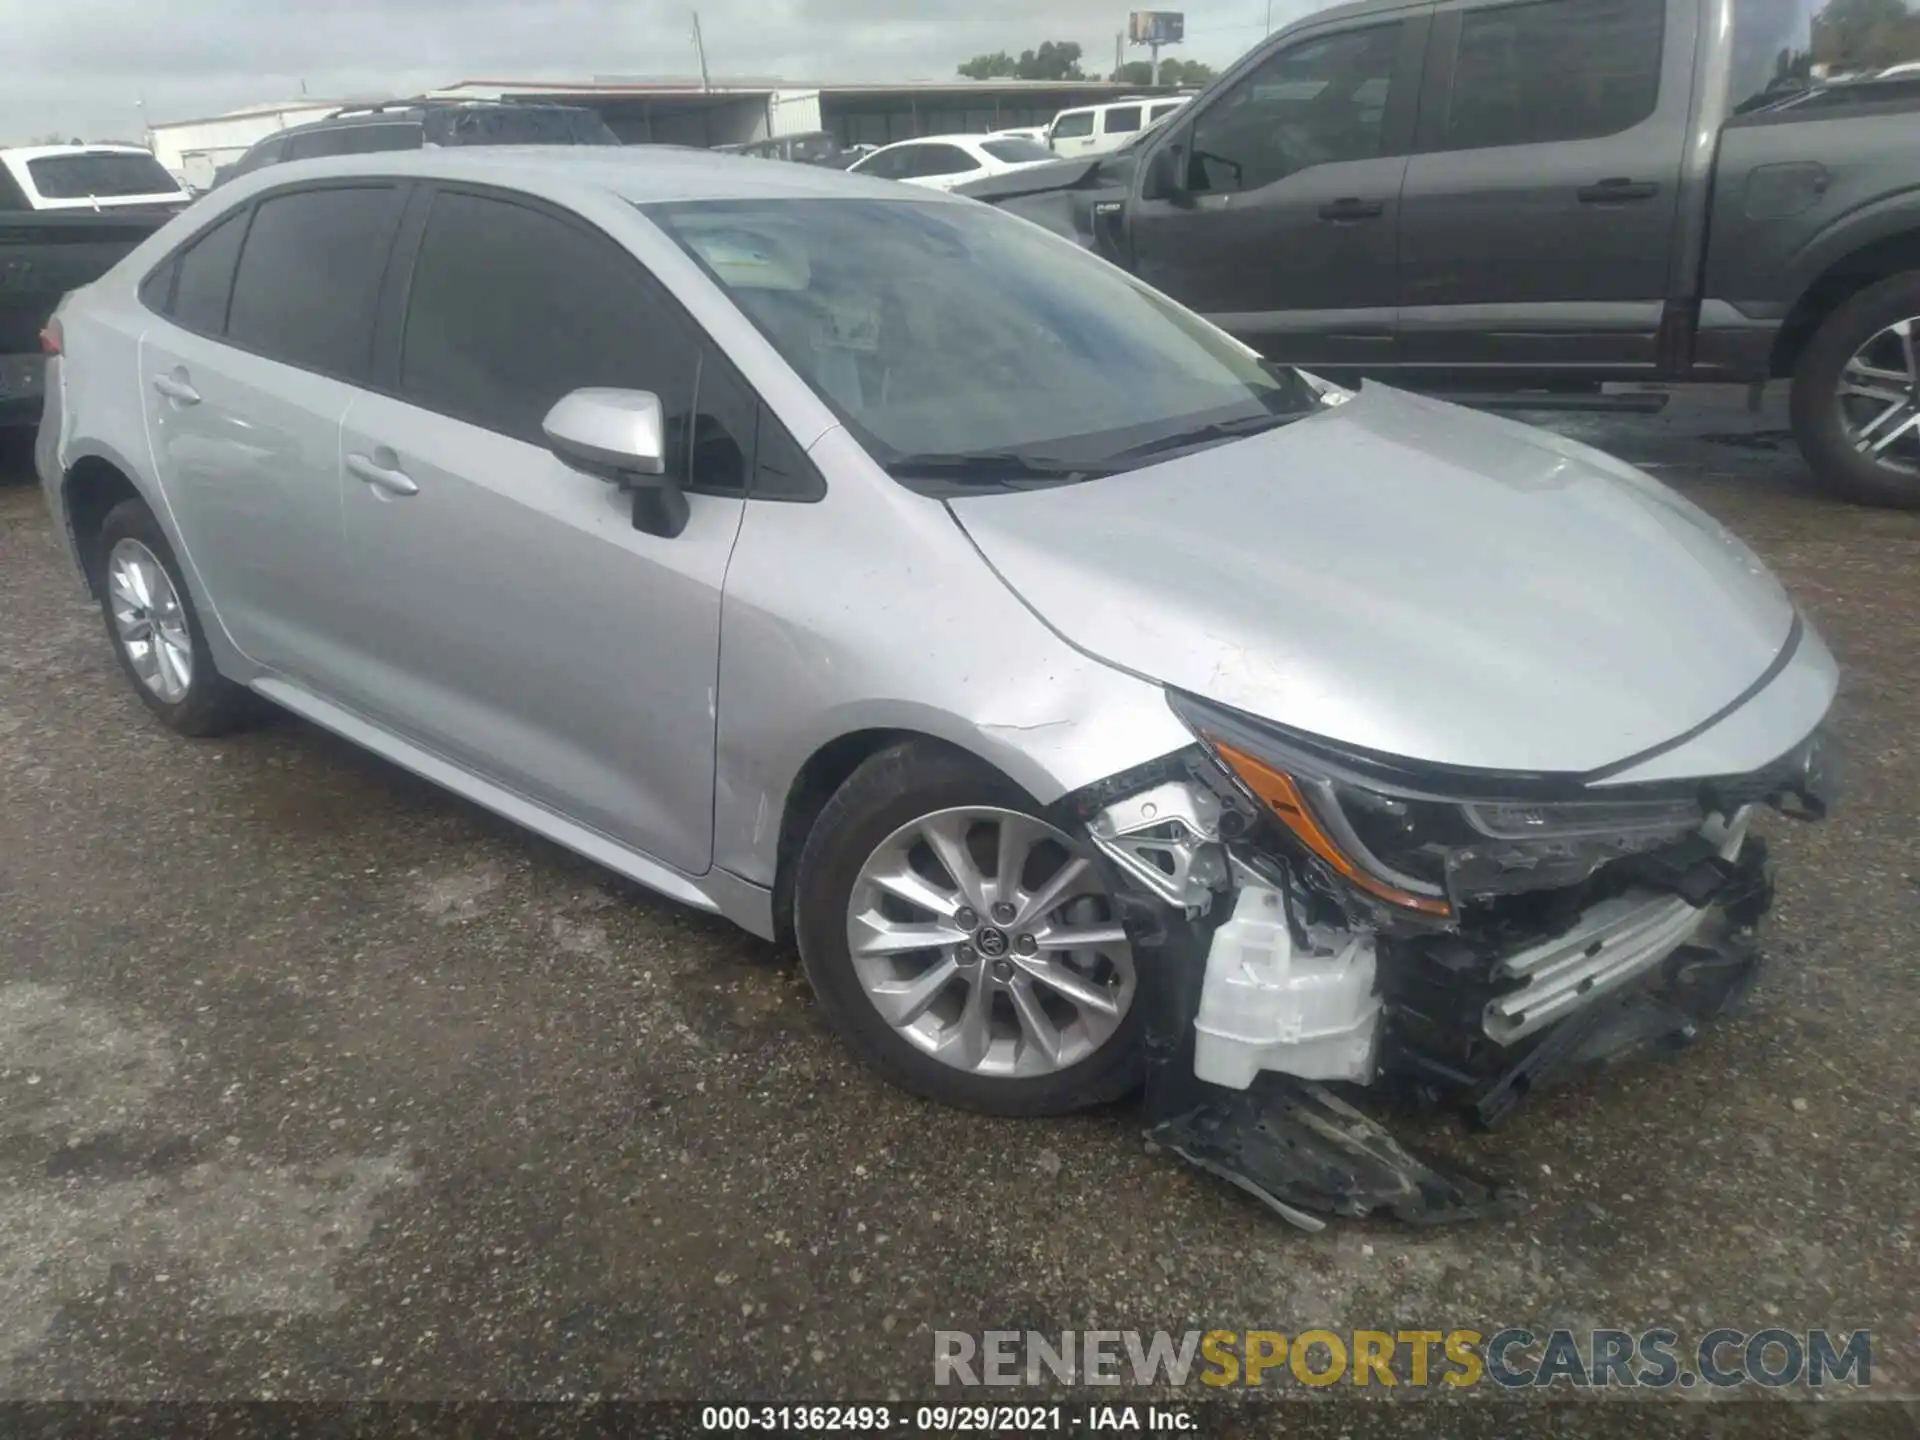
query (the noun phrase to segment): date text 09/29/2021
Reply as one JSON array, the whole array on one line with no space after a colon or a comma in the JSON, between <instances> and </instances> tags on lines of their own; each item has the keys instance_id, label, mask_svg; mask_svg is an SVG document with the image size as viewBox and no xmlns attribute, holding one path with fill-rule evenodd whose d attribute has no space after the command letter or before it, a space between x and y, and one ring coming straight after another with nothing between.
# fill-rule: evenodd
<instances>
[{"instance_id":1,"label":"date text 09/29/2021","mask_svg":"<svg viewBox=\"0 0 1920 1440\"><path fill-rule=\"evenodd\" d=\"M702 1407L701 1429L719 1432L756 1433L977 1433L995 1435L1011 1433L1194 1432L1200 1425L1192 1409L1177 1405L1119 1403L1115 1404L1033 1405L953 1404L920 1405L868 1404L830 1405L724 1405Z\"/></svg>"}]
</instances>

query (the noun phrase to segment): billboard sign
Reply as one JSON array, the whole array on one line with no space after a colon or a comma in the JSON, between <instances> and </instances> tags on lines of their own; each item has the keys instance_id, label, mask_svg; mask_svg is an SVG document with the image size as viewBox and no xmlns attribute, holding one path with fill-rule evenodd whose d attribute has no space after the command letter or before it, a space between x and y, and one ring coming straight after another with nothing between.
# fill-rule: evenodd
<instances>
[{"instance_id":1,"label":"billboard sign","mask_svg":"<svg viewBox=\"0 0 1920 1440\"><path fill-rule=\"evenodd\" d=\"M1180 43L1184 35L1184 12L1147 11L1129 13L1128 34L1130 43L1137 45L1160 45Z\"/></svg>"}]
</instances>

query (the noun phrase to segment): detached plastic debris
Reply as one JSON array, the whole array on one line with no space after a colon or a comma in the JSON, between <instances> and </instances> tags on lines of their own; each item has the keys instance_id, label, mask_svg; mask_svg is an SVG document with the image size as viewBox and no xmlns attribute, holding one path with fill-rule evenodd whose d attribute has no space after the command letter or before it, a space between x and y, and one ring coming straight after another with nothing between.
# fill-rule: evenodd
<instances>
[{"instance_id":1,"label":"detached plastic debris","mask_svg":"<svg viewBox=\"0 0 1920 1440\"><path fill-rule=\"evenodd\" d=\"M1195 1108L1153 1126L1147 1138L1255 1196L1291 1223L1312 1232L1324 1228L1324 1216L1358 1217L1381 1212L1408 1223L1427 1224L1517 1215L1529 1208L1522 1194L1413 1154L1371 1118L1315 1082L1268 1073L1246 1092L1217 1091Z\"/></svg>"}]
</instances>

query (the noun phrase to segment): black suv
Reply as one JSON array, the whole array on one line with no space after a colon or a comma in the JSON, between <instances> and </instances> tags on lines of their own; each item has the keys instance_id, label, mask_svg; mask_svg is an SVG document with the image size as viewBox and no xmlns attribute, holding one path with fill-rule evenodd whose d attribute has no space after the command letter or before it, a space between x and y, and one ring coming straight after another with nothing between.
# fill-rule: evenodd
<instances>
[{"instance_id":1,"label":"black suv","mask_svg":"<svg viewBox=\"0 0 1920 1440\"><path fill-rule=\"evenodd\" d=\"M322 120L291 127L257 143L217 175L216 185L254 170L286 161L337 155L440 146L528 144L617 145L621 143L596 112L583 108L545 104L415 99L345 108Z\"/></svg>"}]
</instances>

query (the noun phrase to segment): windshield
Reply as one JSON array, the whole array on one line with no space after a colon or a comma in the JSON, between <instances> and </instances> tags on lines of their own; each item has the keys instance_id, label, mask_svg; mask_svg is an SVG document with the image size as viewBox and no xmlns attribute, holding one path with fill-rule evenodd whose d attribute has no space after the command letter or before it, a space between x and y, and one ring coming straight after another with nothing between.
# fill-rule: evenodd
<instances>
[{"instance_id":1,"label":"windshield","mask_svg":"<svg viewBox=\"0 0 1920 1440\"><path fill-rule=\"evenodd\" d=\"M991 485L1051 472L1061 479L1125 468L1191 443L1211 443L1310 412L1315 398L1293 371L1276 368L1116 268L991 206L905 200L796 200L675 203L643 207L706 269L879 462L904 479L918 472Z\"/></svg>"},{"instance_id":2,"label":"windshield","mask_svg":"<svg viewBox=\"0 0 1920 1440\"><path fill-rule=\"evenodd\" d=\"M96 152L43 157L26 162L35 189L45 199L75 199L169 195L182 194L180 185L150 153Z\"/></svg>"},{"instance_id":3,"label":"windshield","mask_svg":"<svg viewBox=\"0 0 1920 1440\"><path fill-rule=\"evenodd\" d=\"M427 124L440 134L439 143L454 145L553 144L617 145L621 143L596 112L572 107L510 105L429 113Z\"/></svg>"},{"instance_id":4,"label":"windshield","mask_svg":"<svg viewBox=\"0 0 1920 1440\"><path fill-rule=\"evenodd\" d=\"M1730 114L1758 109L1817 85L1874 81L1899 66L1920 62L1920 0L1736 0L1729 98Z\"/></svg>"},{"instance_id":5,"label":"windshield","mask_svg":"<svg viewBox=\"0 0 1920 1440\"><path fill-rule=\"evenodd\" d=\"M980 147L994 159L1008 163L1023 163L1058 160L1058 155L1046 146L1031 140L1016 137L983 140Z\"/></svg>"}]
</instances>

